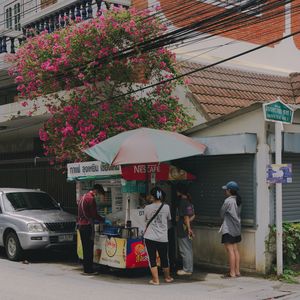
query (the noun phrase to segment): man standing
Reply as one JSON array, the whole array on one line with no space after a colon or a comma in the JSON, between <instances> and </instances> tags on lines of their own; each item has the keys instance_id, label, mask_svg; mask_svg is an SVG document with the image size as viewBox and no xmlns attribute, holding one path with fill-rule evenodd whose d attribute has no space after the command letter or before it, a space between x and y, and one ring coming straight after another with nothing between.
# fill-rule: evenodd
<instances>
[{"instance_id":1,"label":"man standing","mask_svg":"<svg viewBox=\"0 0 300 300\"><path fill-rule=\"evenodd\" d=\"M195 217L194 210L190 195L186 186L182 185L177 185L177 195L179 200L178 209L177 231L178 243L179 251L182 258L183 264L183 268L177 271L177 275L192 275L193 271L193 254L192 241L194 234L191 227L191 223Z\"/></svg>"},{"instance_id":2,"label":"man standing","mask_svg":"<svg viewBox=\"0 0 300 300\"><path fill-rule=\"evenodd\" d=\"M93 262L94 240L94 220L104 221L104 218L98 215L97 210L95 198L98 195L104 195L105 193L103 187L99 184L95 184L92 190L83 195L78 202L78 224L80 235L83 251L83 263L84 271L83 275L88 275L95 274L93 270Z\"/></svg>"}]
</instances>

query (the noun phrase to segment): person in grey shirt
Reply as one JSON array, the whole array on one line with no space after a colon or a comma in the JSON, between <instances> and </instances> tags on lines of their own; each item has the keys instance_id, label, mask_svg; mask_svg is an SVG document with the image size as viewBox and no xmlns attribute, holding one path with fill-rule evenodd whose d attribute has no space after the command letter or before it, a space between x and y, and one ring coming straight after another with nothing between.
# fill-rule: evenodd
<instances>
[{"instance_id":1,"label":"person in grey shirt","mask_svg":"<svg viewBox=\"0 0 300 300\"><path fill-rule=\"evenodd\" d=\"M225 191L225 194L227 197L224 202L221 209L220 214L223 220L220 230L222 234L222 242L224 245L228 255L229 261L230 272L224 275L223 278L240 277L240 256L239 251L237 245L241 240L241 198L238 193L239 187L237 183L233 181L229 181L226 185L222 187Z\"/></svg>"},{"instance_id":2,"label":"person in grey shirt","mask_svg":"<svg viewBox=\"0 0 300 300\"><path fill-rule=\"evenodd\" d=\"M173 279L170 275L170 270L168 254L168 222L171 218L170 209L168 205L163 203L165 199L165 192L158 187L156 187L151 190L151 195L153 198L153 203L145 207L144 211L145 215L146 227L144 235L145 243L149 259L149 264L152 276L152 280L148 283L155 285L159 285L159 280L157 264L157 251L160 258L161 266L163 270L164 274L165 282L169 283L173 281ZM155 217L155 215L158 210L159 211Z\"/></svg>"}]
</instances>

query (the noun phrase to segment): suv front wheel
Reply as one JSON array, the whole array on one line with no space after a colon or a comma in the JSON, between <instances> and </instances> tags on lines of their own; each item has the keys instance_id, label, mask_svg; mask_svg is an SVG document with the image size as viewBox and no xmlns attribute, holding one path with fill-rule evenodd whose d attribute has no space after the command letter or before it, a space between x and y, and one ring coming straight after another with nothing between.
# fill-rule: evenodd
<instances>
[{"instance_id":1,"label":"suv front wheel","mask_svg":"<svg viewBox=\"0 0 300 300\"><path fill-rule=\"evenodd\" d=\"M7 256L10 259L8 260L16 261L20 260L23 252L23 249L21 248L19 240L16 234L17 233L11 232L7 235L5 242L5 248Z\"/></svg>"}]
</instances>

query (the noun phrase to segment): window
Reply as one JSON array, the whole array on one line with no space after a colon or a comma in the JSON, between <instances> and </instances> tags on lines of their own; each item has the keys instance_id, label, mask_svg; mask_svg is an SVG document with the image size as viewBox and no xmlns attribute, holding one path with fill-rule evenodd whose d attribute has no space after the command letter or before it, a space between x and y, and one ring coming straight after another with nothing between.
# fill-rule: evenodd
<instances>
[{"instance_id":1,"label":"window","mask_svg":"<svg viewBox=\"0 0 300 300\"><path fill-rule=\"evenodd\" d=\"M14 5L14 24L15 30L19 30L20 32L21 28L20 22L21 14L21 10L20 3L18 3Z\"/></svg>"},{"instance_id":2,"label":"window","mask_svg":"<svg viewBox=\"0 0 300 300\"><path fill-rule=\"evenodd\" d=\"M4 199L4 205L6 210L9 211L36 210L56 210L60 209L58 205L48 194L39 192L10 192L6 194L6 199Z\"/></svg>"},{"instance_id":3,"label":"window","mask_svg":"<svg viewBox=\"0 0 300 300\"><path fill-rule=\"evenodd\" d=\"M11 29L12 29L12 8L10 7L6 9L6 28Z\"/></svg>"},{"instance_id":4,"label":"window","mask_svg":"<svg viewBox=\"0 0 300 300\"><path fill-rule=\"evenodd\" d=\"M8 29L12 29L20 31L21 29L20 21L21 17L21 4L19 3L13 3L15 4L10 4L10 6L7 6L5 9L6 28Z\"/></svg>"}]
</instances>

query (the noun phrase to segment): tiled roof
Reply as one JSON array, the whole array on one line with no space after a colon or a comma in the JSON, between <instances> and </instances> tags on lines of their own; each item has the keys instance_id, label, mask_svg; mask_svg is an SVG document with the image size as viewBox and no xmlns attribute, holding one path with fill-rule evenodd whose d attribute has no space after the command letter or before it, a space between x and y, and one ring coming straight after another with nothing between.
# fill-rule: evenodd
<instances>
[{"instance_id":1,"label":"tiled roof","mask_svg":"<svg viewBox=\"0 0 300 300\"><path fill-rule=\"evenodd\" d=\"M211 67L186 76L189 82L188 87L193 96L193 101L209 120L228 114L258 102L268 102L273 101L280 97L282 101L288 104L300 104L300 74L296 73L289 76L281 76L264 74L227 68L219 67ZM204 66L200 64L191 62L182 62L179 64L181 73L183 74L193 70L198 69Z\"/></svg>"}]
</instances>

